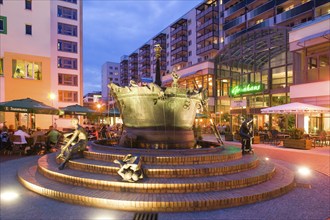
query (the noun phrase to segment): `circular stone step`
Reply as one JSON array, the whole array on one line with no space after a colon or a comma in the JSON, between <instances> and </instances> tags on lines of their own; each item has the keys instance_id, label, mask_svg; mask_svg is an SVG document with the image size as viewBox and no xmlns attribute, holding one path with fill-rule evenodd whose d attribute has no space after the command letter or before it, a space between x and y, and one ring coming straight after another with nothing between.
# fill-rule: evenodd
<instances>
[{"instance_id":1,"label":"circular stone step","mask_svg":"<svg viewBox=\"0 0 330 220\"><path fill-rule=\"evenodd\" d=\"M221 190L237 188L249 186L270 180L275 172L274 165L265 161L260 161L260 165L254 169L232 174L215 176L196 177L186 178L145 178L135 183L122 182L120 175L106 175L86 172L67 168L63 170L58 170L58 165L55 160L55 154L44 156L38 160L38 171L48 178L64 183L73 185L82 186L89 188L123 192L158 193L173 193L196 192L204 192Z\"/></svg>"},{"instance_id":2,"label":"circular stone step","mask_svg":"<svg viewBox=\"0 0 330 220\"><path fill-rule=\"evenodd\" d=\"M252 186L238 189L198 193L169 193L165 194L153 193L149 194L143 193L117 192L93 189L87 189L83 187L63 184L44 177L38 171L34 161L33 163L24 165L18 172L18 179L24 186L32 191L44 196L61 201L75 204L109 209L129 211L158 212L173 212L192 211L197 211L217 209L243 205L262 201L280 196L292 190L294 186L294 176L292 172L286 168L275 164L276 172L271 180Z\"/></svg>"}]
</instances>

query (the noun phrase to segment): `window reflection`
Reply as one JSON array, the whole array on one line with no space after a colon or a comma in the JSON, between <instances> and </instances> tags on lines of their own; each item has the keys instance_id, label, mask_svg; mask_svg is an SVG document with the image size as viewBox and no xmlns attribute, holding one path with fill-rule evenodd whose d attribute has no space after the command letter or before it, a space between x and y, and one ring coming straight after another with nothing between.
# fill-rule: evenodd
<instances>
[{"instance_id":1,"label":"window reflection","mask_svg":"<svg viewBox=\"0 0 330 220\"><path fill-rule=\"evenodd\" d=\"M28 79L41 80L42 78L41 66L42 66L41 62L32 62L21 60L13 60L12 63L12 67L13 71L12 72L12 76L13 78Z\"/></svg>"}]
</instances>

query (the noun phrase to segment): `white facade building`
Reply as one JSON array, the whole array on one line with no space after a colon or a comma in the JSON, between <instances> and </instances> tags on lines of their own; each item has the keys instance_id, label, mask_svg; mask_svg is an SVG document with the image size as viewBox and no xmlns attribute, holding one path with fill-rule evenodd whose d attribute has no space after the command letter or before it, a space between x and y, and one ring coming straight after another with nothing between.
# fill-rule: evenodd
<instances>
[{"instance_id":1,"label":"white facade building","mask_svg":"<svg viewBox=\"0 0 330 220\"><path fill-rule=\"evenodd\" d=\"M82 1L78 0L39 1L27 0L15 1L7 0L1 0L0 6L0 102L26 98L27 97L40 101L56 108L63 107L74 104L82 104L83 90L83 79L82 20ZM32 125L32 128L37 127L47 128L51 124L57 125L59 129L70 126L70 120L56 116L42 115L32 115L0 112L0 120L6 120L7 124L22 125ZM55 99L51 100L49 95L54 93Z\"/></svg>"},{"instance_id":2,"label":"white facade building","mask_svg":"<svg viewBox=\"0 0 330 220\"><path fill-rule=\"evenodd\" d=\"M102 65L102 76L101 80L102 98L104 101L109 101L109 91L108 84L112 82L113 83L120 85L121 81L120 72L120 63L111 62L107 62Z\"/></svg>"}]
</instances>

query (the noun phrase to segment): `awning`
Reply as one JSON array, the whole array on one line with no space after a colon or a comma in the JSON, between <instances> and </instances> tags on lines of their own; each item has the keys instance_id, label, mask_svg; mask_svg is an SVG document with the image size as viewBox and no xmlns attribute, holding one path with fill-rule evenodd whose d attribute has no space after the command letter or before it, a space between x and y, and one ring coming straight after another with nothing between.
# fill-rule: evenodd
<instances>
[{"instance_id":1,"label":"awning","mask_svg":"<svg viewBox=\"0 0 330 220\"><path fill-rule=\"evenodd\" d=\"M59 110L53 107L47 105L39 101L30 98L26 98L24 99L19 99L0 103L0 111L7 112L29 113L40 114L50 114L55 115L59 114Z\"/></svg>"},{"instance_id":2,"label":"awning","mask_svg":"<svg viewBox=\"0 0 330 220\"><path fill-rule=\"evenodd\" d=\"M315 113L330 113L330 109L325 107L317 106L303 103L295 102L294 103L290 103L282 105L272 107L268 108L261 109L261 113L265 113L271 114L269 113L282 114L296 114Z\"/></svg>"}]
</instances>

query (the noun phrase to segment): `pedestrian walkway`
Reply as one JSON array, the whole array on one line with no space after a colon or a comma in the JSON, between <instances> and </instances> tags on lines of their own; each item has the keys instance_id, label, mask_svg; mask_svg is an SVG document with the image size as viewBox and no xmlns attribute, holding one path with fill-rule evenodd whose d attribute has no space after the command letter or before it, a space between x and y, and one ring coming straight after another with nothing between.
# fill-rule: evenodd
<instances>
[{"instance_id":1,"label":"pedestrian walkway","mask_svg":"<svg viewBox=\"0 0 330 220\"><path fill-rule=\"evenodd\" d=\"M316 147L309 150L304 150L288 148L273 145L269 144L253 144L254 151L257 155L285 161L293 164L310 167L310 168L326 175L330 177L330 146L324 147ZM224 141L226 146L235 146L240 147L241 143L237 141ZM203 135L204 140L211 141L216 141L215 135L210 134Z\"/></svg>"},{"instance_id":2,"label":"pedestrian walkway","mask_svg":"<svg viewBox=\"0 0 330 220\"><path fill-rule=\"evenodd\" d=\"M255 153L260 156L268 156L274 162L293 170L297 168L296 164L310 164L311 168L320 172L316 172L312 171L311 175L305 179L296 178L311 188L302 187L298 187L286 195L270 200L254 204L231 208L210 211L190 212L168 213L158 213L158 220L179 219L216 219L277 219L325 219L329 218L329 214L330 206L329 202L330 196L329 176L324 175L324 173L328 175L330 171L321 172L322 163L327 163L322 166L329 166L329 162L325 159L329 157L329 152L324 149L300 150L281 148L275 146L260 144L261 145L254 145ZM0 187L1 193L8 190L15 190L18 194L18 200L9 202L1 201L0 219L4 220L11 219L108 219L133 220L135 212L128 212L87 207L69 204L46 198L25 189L17 180L17 171L20 167L37 160L41 156L29 156L0 163ZM226 146L235 146L240 147L240 143L236 142L226 142ZM212 135L205 135L204 140L216 140Z\"/></svg>"}]
</instances>

